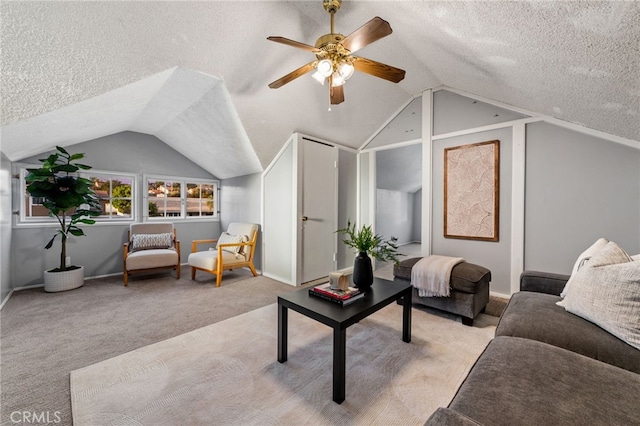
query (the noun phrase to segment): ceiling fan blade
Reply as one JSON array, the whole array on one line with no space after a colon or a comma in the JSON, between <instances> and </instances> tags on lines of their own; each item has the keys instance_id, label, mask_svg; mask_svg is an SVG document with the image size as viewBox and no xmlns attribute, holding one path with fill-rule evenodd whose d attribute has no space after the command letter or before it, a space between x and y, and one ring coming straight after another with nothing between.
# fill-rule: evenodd
<instances>
[{"instance_id":1,"label":"ceiling fan blade","mask_svg":"<svg viewBox=\"0 0 640 426\"><path fill-rule=\"evenodd\" d=\"M369 74L392 82L397 83L403 80L405 76L405 71L401 69L362 57L353 57L356 59L353 63L355 70Z\"/></svg>"},{"instance_id":2,"label":"ceiling fan blade","mask_svg":"<svg viewBox=\"0 0 640 426\"><path fill-rule=\"evenodd\" d=\"M318 50L316 47L299 42L289 39L283 37L275 36L271 36L266 38L269 40L290 46L298 48L312 52L317 52Z\"/></svg>"},{"instance_id":3,"label":"ceiling fan blade","mask_svg":"<svg viewBox=\"0 0 640 426\"><path fill-rule=\"evenodd\" d=\"M269 88L275 89L280 87L305 74L309 72L314 69L315 69L314 64L315 60L297 69L275 81L269 84Z\"/></svg>"},{"instance_id":4,"label":"ceiling fan blade","mask_svg":"<svg viewBox=\"0 0 640 426\"><path fill-rule=\"evenodd\" d=\"M344 47L352 53L359 50L367 45L372 43L382 38L391 34L392 30L390 24L386 21L378 17L375 17L365 24L347 36L341 43Z\"/></svg>"},{"instance_id":5,"label":"ceiling fan blade","mask_svg":"<svg viewBox=\"0 0 640 426\"><path fill-rule=\"evenodd\" d=\"M344 92L343 85L338 86L334 87L331 86L331 82L329 82L330 86L330 102L332 105L336 105L341 103L344 102Z\"/></svg>"}]
</instances>

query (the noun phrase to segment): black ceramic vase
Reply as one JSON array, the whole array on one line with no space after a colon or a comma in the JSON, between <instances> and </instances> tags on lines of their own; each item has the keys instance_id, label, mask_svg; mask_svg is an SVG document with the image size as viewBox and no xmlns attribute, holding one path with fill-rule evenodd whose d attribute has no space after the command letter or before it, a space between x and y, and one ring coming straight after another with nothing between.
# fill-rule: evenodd
<instances>
[{"instance_id":1,"label":"black ceramic vase","mask_svg":"<svg viewBox=\"0 0 640 426\"><path fill-rule=\"evenodd\" d=\"M354 262L353 277L353 281L356 287L361 290L366 290L370 288L373 282L373 273L371 260L366 252L360 252L356 257Z\"/></svg>"}]
</instances>

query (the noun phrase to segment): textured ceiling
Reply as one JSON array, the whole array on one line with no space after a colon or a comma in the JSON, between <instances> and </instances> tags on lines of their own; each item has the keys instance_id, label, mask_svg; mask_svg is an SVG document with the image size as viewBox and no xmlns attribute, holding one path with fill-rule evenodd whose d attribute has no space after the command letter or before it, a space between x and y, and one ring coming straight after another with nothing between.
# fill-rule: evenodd
<instances>
[{"instance_id":1,"label":"textured ceiling","mask_svg":"<svg viewBox=\"0 0 640 426\"><path fill-rule=\"evenodd\" d=\"M111 1L79 2L1 2L1 76L2 150L12 161L26 157L26 150L49 149L55 141L74 143L82 135L129 130L149 132L175 147L218 177L228 173L212 161L219 143L225 153L235 151L237 143L253 171L255 156L262 167L267 165L294 130L356 148L364 143L398 110L425 89L444 85L632 140L640 140L640 1L593 2L589 1L449 2L427 1L345 1L335 20L336 30L346 35L377 15L390 22L393 34L360 50L359 55L405 69L407 78L397 85L357 72L345 86L345 103L329 108L328 89L305 75L279 89L268 89L267 84L313 59L311 53L267 41L266 36L278 35L310 44L329 31L329 17L318 0L289 2L271 1L131 2ZM216 119L214 109L232 104L238 112L221 112L231 121ZM247 140L256 154L243 150ZM66 113L76 114L76 118L65 122Z\"/></svg>"}]
</instances>

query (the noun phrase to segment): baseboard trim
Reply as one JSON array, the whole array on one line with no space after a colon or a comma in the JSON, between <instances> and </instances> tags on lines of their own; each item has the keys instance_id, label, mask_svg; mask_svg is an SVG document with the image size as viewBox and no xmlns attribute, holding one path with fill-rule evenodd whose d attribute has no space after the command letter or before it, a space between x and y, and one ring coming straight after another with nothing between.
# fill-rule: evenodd
<instances>
[{"instance_id":1,"label":"baseboard trim","mask_svg":"<svg viewBox=\"0 0 640 426\"><path fill-rule=\"evenodd\" d=\"M505 299L507 302L511 297L511 295L508 295L491 291L490 292L490 296L493 296L498 298Z\"/></svg>"},{"instance_id":2,"label":"baseboard trim","mask_svg":"<svg viewBox=\"0 0 640 426\"><path fill-rule=\"evenodd\" d=\"M4 299L0 305L0 312L4 306L5 306L12 294L13 294L14 290L12 289L7 295Z\"/></svg>"}]
</instances>

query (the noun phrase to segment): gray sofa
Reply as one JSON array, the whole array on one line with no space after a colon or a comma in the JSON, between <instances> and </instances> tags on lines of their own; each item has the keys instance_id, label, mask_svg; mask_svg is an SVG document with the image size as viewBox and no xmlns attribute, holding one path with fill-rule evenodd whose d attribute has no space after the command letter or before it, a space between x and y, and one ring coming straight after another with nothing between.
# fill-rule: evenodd
<instances>
[{"instance_id":1,"label":"gray sofa","mask_svg":"<svg viewBox=\"0 0 640 426\"><path fill-rule=\"evenodd\" d=\"M447 408L439 408L427 421L426 425L597 425L640 425L640 351L588 321L567 312L555 303L561 299L559 295L569 277L564 275L527 271L521 275L520 292L513 295L498 324L496 335L476 362Z\"/></svg>"}]
</instances>

